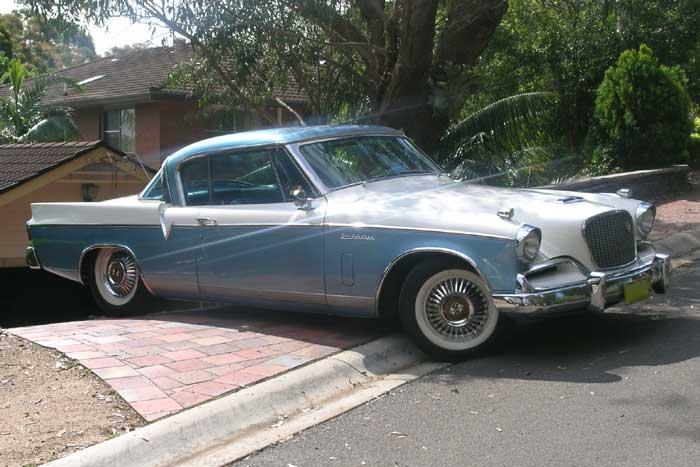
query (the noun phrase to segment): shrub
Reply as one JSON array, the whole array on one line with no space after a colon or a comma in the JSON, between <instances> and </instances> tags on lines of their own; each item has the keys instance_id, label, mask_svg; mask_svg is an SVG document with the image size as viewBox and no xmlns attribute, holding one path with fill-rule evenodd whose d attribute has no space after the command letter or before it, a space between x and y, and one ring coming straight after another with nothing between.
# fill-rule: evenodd
<instances>
[{"instance_id":1,"label":"shrub","mask_svg":"<svg viewBox=\"0 0 700 467\"><path fill-rule=\"evenodd\" d=\"M689 164L692 168L696 169L700 169L700 117L696 117L694 121L694 128L690 140L688 147L689 157Z\"/></svg>"},{"instance_id":2,"label":"shrub","mask_svg":"<svg viewBox=\"0 0 700 467\"><path fill-rule=\"evenodd\" d=\"M660 65L649 47L642 44L638 50L627 50L621 54L616 64L607 70L603 81L597 91L594 126L596 126L597 144L605 147L603 151L612 157L614 164L625 170L657 167L686 161L688 157L687 147L692 126L690 119L690 99L686 90L687 79L680 68Z\"/></svg>"}]
</instances>

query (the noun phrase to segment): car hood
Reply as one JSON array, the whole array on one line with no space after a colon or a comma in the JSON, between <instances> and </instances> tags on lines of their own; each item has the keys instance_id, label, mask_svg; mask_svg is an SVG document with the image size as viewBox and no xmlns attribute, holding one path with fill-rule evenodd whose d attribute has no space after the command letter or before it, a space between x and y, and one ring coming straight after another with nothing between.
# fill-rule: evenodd
<instances>
[{"instance_id":1,"label":"car hood","mask_svg":"<svg viewBox=\"0 0 700 467\"><path fill-rule=\"evenodd\" d=\"M633 215L640 201L626 199L613 194L595 194L538 189L509 189L453 181L446 177L438 177L430 175L393 178L349 187L326 194L328 201L326 222L330 224L344 224L442 231L500 237L514 239L517 231L524 223L540 228L543 234L542 255L548 258L565 255L574 257L589 267L593 267L582 233L583 222L590 217L612 210L626 210ZM512 220L499 217L496 212L514 209Z\"/></svg>"}]
</instances>

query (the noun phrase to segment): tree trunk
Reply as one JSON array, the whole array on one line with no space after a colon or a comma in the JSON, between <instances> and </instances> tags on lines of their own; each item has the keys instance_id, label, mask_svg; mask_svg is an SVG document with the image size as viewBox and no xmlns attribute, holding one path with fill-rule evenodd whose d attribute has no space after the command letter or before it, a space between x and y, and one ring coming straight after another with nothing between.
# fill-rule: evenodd
<instances>
[{"instance_id":1,"label":"tree trunk","mask_svg":"<svg viewBox=\"0 0 700 467\"><path fill-rule=\"evenodd\" d=\"M398 10L394 19L399 23L398 46L398 56L391 72L391 79L384 93L380 92L379 123L401 129L429 154L434 153L442 136L449 126L450 116L445 112L438 112L433 108L431 80L449 66L473 66L491 38L507 9L507 0L454 0L448 8L445 25L436 33L436 14L439 1L433 0L397 0ZM437 35L439 40L435 46L434 39ZM463 103L457 102L457 108Z\"/></svg>"}]
</instances>

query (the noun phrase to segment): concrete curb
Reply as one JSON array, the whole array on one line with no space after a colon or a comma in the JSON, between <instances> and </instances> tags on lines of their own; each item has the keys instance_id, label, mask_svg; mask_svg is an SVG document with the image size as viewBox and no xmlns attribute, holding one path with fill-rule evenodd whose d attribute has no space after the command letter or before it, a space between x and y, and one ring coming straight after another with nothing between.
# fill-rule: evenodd
<instances>
[{"instance_id":1,"label":"concrete curb","mask_svg":"<svg viewBox=\"0 0 700 467\"><path fill-rule=\"evenodd\" d=\"M700 228L698 229L692 229L676 233L668 237L653 242L656 247L658 247L660 251L669 253L674 258L686 255L700 249Z\"/></svg>"},{"instance_id":2,"label":"concrete curb","mask_svg":"<svg viewBox=\"0 0 700 467\"><path fill-rule=\"evenodd\" d=\"M106 441L47 464L54 467L65 466L161 466L178 464L199 465L220 465L246 455L275 441L275 433L262 433L289 424L284 430L278 430L280 437L294 427L293 433L368 401L384 392L436 369L445 364L419 364L427 358L403 336L388 336L313 363L221 398L184 411L111 440ZM300 423L295 416L307 419L310 424Z\"/></svg>"}]
</instances>

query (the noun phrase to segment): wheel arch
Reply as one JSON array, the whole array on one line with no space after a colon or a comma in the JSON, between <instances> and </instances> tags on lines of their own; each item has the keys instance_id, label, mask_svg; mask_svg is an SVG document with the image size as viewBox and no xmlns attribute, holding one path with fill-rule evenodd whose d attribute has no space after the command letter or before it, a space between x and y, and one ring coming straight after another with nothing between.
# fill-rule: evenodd
<instances>
[{"instance_id":1,"label":"wheel arch","mask_svg":"<svg viewBox=\"0 0 700 467\"><path fill-rule=\"evenodd\" d=\"M144 279L138 259L131 248L123 244L109 243L102 243L89 246L82 250L78 264L78 277L83 285L87 284L88 275L88 269L84 267L90 260L94 259L99 250L107 248L116 248L124 250L131 255L134 260L141 279L147 290L152 294L152 290Z\"/></svg>"},{"instance_id":2,"label":"wheel arch","mask_svg":"<svg viewBox=\"0 0 700 467\"><path fill-rule=\"evenodd\" d=\"M401 287L406 277L412 268L421 261L434 258L455 261L467 270L471 271L480 276L487 285L489 294L492 293L490 284L473 259L467 255L458 251L445 248L418 248L407 251L398 256L387 266L380 279L377 288L375 302L375 313L377 317L384 318L395 316L398 312L398 304Z\"/></svg>"}]
</instances>

